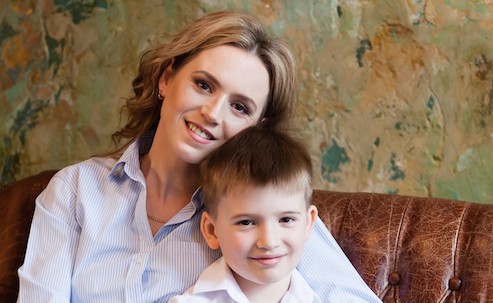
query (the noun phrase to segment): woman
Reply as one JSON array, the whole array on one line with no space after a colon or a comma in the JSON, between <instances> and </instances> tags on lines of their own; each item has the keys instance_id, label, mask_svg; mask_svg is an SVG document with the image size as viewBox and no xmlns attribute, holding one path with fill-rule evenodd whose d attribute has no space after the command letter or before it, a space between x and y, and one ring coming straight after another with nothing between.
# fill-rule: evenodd
<instances>
[{"instance_id":1,"label":"woman","mask_svg":"<svg viewBox=\"0 0 493 303\"><path fill-rule=\"evenodd\" d=\"M123 139L125 144L109 157L96 157L64 169L55 175L45 191L38 197L24 264L19 270L20 283L19 302L166 302L171 296L181 293L194 283L201 271L219 257L215 251L211 251L203 240L198 227L203 207L200 198L197 165L206 155L245 128L255 124L270 128L281 128L286 125L293 106L295 72L293 53L282 43L268 37L260 24L247 15L230 12L218 12L203 17L190 24L169 43L155 47L143 56L137 77L133 82L135 96L127 101L128 124L113 136L118 143ZM365 302L377 299L363 282L325 228L318 219L313 242L307 245L307 253L299 269L315 291L323 298L349 301L355 299Z\"/></svg>"}]
</instances>

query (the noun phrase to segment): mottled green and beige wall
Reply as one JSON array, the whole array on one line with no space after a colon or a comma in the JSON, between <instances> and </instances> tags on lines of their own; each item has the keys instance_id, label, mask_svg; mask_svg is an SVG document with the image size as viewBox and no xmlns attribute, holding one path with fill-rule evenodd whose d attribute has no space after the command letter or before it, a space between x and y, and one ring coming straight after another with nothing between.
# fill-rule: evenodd
<instances>
[{"instance_id":1,"label":"mottled green and beige wall","mask_svg":"<svg viewBox=\"0 0 493 303\"><path fill-rule=\"evenodd\" d=\"M109 149L110 135L119 125L118 114L123 98L130 95L130 83L135 74L139 58L151 39L159 34L176 31L184 24L207 12L227 8L251 12L263 20L271 32L284 38L292 45L297 55L299 83L299 103L295 129L308 143L315 162L315 187L343 191L366 191L452 198L493 204L493 89L493 0L374 0L244 1L90 0L20 0L7 2L0 9L0 121L0 154L1 184L47 169L59 168Z\"/></svg>"}]
</instances>

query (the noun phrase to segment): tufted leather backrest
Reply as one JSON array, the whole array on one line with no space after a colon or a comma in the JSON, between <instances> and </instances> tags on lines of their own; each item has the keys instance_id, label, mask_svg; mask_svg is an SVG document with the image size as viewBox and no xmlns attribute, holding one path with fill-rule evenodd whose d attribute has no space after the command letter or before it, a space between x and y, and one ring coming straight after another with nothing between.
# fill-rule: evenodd
<instances>
[{"instance_id":1,"label":"tufted leather backrest","mask_svg":"<svg viewBox=\"0 0 493 303\"><path fill-rule=\"evenodd\" d=\"M16 302L19 284L17 273L17 269L22 265L26 248L30 225L34 211L35 199L46 186L56 171L46 171L37 175L29 177L14 183L0 191L0 296L0 302L5 303Z\"/></svg>"},{"instance_id":2,"label":"tufted leather backrest","mask_svg":"<svg viewBox=\"0 0 493 303\"><path fill-rule=\"evenodd\" d=\"M463 302L474 303L493 302L493 205L484 205L451 200L380 194L331 192L316 190L313 199L319 210L319 214L355 267L374 292L385 302ZM35 198L46 186L55 171L47 171L14 183L0 192L0 302L16 302L18 288L17 269L23 262Z\"/></svg>"},{"instance_id":3,"label":"tufted leather backrest","mask_svg":"<svg viewBox=\"0 0 493 303\"><path fill-rule=\"evenodd\" d=\"M320 215L348 257L367 283L384 302L493 302L493 205L483 205L452 200L381 194L316 191L314 195L314 203L319 209Z\"/></svg>"}]
</instances>

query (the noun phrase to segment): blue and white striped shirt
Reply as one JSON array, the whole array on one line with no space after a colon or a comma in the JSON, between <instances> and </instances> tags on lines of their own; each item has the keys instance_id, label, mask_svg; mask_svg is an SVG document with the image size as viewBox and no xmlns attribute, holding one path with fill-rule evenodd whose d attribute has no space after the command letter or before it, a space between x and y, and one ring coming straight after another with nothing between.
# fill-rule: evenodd
<instances>
[{"instance_id":1,"label":"blue and white striped shirt","mask_svg":"<svg viewBox=\"0 0 493 303\"><path fill-rule=\"evenodd\" d=\"M202 237L199 228L200 217L203 209L199 191L194 194L191 201L153 236L146 216L146 183L139 164L139 145L136 141L129 147L118 161L110 158L94 158L68 167L58 172L37 199L25 260L19 271L20 287L18 302L167 302L172 296L180 294L193 285L202 271L219 257L221 253L209 249ZM326 302L381 302L360 277L328 231L322 221L318 219L310 239L306 244L304 255L298 269L315 292Z\"/></svg>"}]
</instances>

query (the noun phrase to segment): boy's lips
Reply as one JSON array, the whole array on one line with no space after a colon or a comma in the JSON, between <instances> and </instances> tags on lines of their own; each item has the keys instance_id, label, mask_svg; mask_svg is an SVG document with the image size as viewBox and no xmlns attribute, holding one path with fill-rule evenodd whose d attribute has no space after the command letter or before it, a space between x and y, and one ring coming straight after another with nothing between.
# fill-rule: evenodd
<instances>
[{"instance_id":1,"label":"boy's lips","mask_svg":"<svg viewBox=\"0 0 493 303\"><path fill-rule=\"evenodd\" d=\"M192 132L201 138L205 140L215 140L215 138L209 131L194 123L193 122L185 121L186 125L191 132Z\"/></svg>"},{"instance_id":2,"label":"boy's lips","mask_svg":"<svg viewBox=\"0 0 493 303\"><path fill-rule=\"evenodd\" d=\"M266 256L252 257L253 260L263 265L270 266L279 263L284 255L274 255L270 256Z\"/></svg>"}]
</instances>

